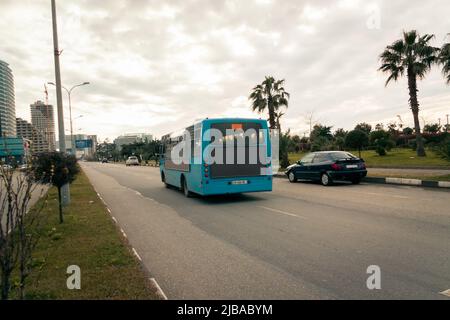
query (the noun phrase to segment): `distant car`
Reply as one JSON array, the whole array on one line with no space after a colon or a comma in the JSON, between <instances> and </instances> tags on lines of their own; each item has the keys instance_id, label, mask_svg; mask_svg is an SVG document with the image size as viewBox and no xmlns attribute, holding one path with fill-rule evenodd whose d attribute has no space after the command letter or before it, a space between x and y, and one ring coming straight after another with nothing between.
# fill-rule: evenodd
<instances>
[{"instance_id":1,"label":"distant car","mask_svg":"<svg viewBox=\"0 0 450 320\"><path fill-rule=\"evenodd\" d=\"M100 161L103 163L108 163L108 159L106 158L104 158Z\"/></svg>"},{"instance_id":2,"label":"distant car","mask_svg":"<svg viewBox=\"0 0 450 320\"><path fill-rule=\"evenodd\" d=\"M1 165L2 169L6 171L12 170L14 168L10 165L8 164L5 164Z\"/></svg>"},{"instance_id":3,"label":"distant car","mask_svg":"<svg viewBox=\"0 0 450 320\"><path fill-rule=\"evenodd\" d=\"M22 164L18 167L19 171L23 172L28 171L29 167L30 166L26 164Z\"/></svg>"},{"instance_id":4,"label":"distant car","mask_svg":"<svg viewBox=\"0 0 450 320\"><path fill-rule=\"evenodd\" d=\"M308 154L295 164L289 166L285 172L290 182L295 182L299 179L319 181L325 186L331 185L334 181L339 180L350 181L354 184L359 184L362 178L366 176L367 172L364 160L357 157L349 152L339 151L324 151L320 152L314 152Z\"/></svg>"},{"instance_id":5,"label":"distant car","mask_svg":"<svg viewBox=\"0 0 450 320\"><path fill-rule=\"evenodd\" d=\"M130 156L126 161L126 166L139 166L139 161L137 157L135 156Z\"/></svg>"},{"instance_id":6,"label":"distant car","mask_svg":"<svg viewBox=\"0 0 450 320\"><path fill-rule=\"evenodd\" d=\"M5 173L9 172L13 170L13 167L10 165L6 164L2 164L1 167L0 172L0 176L3 176L3 173Z\"/></svg>"}]
</instances>

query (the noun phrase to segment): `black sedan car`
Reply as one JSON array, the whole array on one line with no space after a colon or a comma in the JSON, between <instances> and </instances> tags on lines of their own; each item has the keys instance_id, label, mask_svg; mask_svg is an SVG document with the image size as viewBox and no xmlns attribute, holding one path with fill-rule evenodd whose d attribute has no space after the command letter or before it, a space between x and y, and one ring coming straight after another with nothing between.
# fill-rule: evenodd
<instances>
[{"instance_id":1,"label":"black sedan car","mask_svg":"<svg viewBox=\"0 0 450 320\"><path fill-rule=\"evenodd\" d=\"M289 166L285 172L290 182L295 182L299 179L319 181L325 186L331 185L336 180L341 180L350 181L354 184L358 184L362 178L366 176L367 172L364 160L357 157L350 153L342 151L324 151L320 152L314 152L308 154L295 164Z\"/></svg>"}]
</instances>

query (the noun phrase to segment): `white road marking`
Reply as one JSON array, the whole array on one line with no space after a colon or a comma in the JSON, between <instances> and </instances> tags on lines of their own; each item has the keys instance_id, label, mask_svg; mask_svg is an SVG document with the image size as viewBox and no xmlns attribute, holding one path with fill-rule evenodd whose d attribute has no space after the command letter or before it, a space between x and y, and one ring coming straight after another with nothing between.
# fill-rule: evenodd
<instances>
[{"instance_id":1,"label":"white road marking","mask_svg":"<svg viewBox=\"0 0 450 320\"><path fill-rule=\"evenodd\" d=\"M112 217L112 220L117 224L118 223L115 217Z\"/></svg>"},{"instance_id":2,"label":"white road marking","mask_svg":"<svg viewBox=\"0 0 450 320\"><path fill-rule=\"evenodd\" d=\"M127 238L127 236L123 229L120 229L121 232L124 237Z\"/></svg>"},{"instance_id":3,"label":"white road marking","mask_svg":"<svg viewBox=\"0 0 450 320\"><path fill-rule=\"evenodd\" d=\"M440 292L441 295L446 295L444 296L450 297L450 289Z\"/></svg>"},{"instance_id":4,"label":"white road marking","mask_svg":"<svg viewBox=\"0 0 450 320\"><path fill-rule=\"evenodd\" d=\"M300 218L304 219L308 219L307 218L296 214L280 210L268 207L262 206L258 206L256 207L261 208L270 211L286 215Z\"/></svg>"},{"instance_id":5,"label":"white road marking","mask_svg":"<svg viewBox=\"0 0 450 320\"><path fill-rule=\"evenodd\" d=\"M165 294L162 290L158 283L157 282L154 278L150 278L150 280L155 287L156 287L157 291L157 292L163 299L164 300L168 300L167 296Z\"/></svg>"},{"instance_id":6,"label":"white road marking","mask_svg":"<svg viewBox=\"0 0 450 320\"><path fill-rule=\"evenodd\" d=\"M138 259L140 261L142 261L141 257L139 255L135 249L136 248L132 248L132 250L135 255Z\"/></svg>"},{"instance_id":7,"label":"white road marking","mask_svg":"<svg viewBox=\"0 0 450 320\"><path fill-rule=\"evenodd\" d=\"M107 211L111 214L112 213L110 209L107 207Z\"/></svg>"}]
</instances>

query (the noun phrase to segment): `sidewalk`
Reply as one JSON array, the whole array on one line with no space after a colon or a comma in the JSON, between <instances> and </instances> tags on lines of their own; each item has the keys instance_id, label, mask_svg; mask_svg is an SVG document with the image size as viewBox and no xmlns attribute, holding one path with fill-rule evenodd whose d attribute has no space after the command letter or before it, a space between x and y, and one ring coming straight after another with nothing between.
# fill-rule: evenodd
<instances>
[{"instance_id":1,"label":"sidewalk","mask_svg":"<svg viewBox=\"0 0 450 320\"><path fill-rule=\"evenodd\" d=\"M368 175L387 176L391 176L392 174L396 175L400 174L403 175L426 176L437 176L450 175L450 169L408 169L388 168L368 168Z\"/></svg>"}]
</instances>

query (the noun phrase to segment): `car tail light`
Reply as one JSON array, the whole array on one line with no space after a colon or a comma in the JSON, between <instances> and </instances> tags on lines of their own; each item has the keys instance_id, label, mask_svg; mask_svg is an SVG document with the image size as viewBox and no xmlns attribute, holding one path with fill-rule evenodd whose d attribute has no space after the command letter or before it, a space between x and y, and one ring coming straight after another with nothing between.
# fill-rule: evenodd
<instances>
[{"instance_id":1,"label":"car tail light","mask_svg":"<svg viewBox=\"0 0 450 320\"><path fill-rule=\"evenodd\" d=\"M332 165L331 163L331 168L334 170L341 170L342 168L342 166L335 163L333 163Z\"/></svg>"},{"instance_id":2,"label":"car tail light","mask_svg":"<svg viewBox=\"0 0 450 320\"><path fill-rule=\"evenodd\" d=\"M361 163L360 164L360 168L362 169L366 169L366 166L364 162L363 162Z\"/></svg>"}]
</instances>

